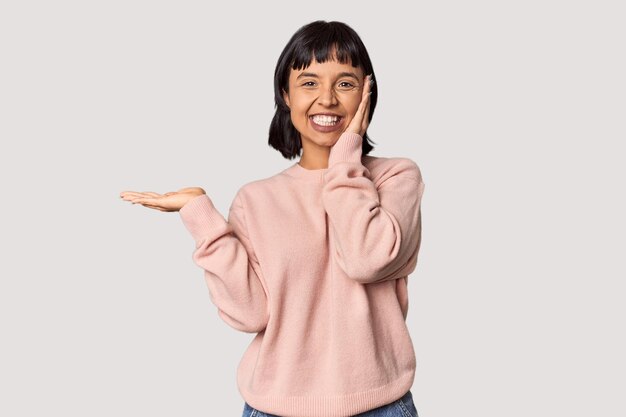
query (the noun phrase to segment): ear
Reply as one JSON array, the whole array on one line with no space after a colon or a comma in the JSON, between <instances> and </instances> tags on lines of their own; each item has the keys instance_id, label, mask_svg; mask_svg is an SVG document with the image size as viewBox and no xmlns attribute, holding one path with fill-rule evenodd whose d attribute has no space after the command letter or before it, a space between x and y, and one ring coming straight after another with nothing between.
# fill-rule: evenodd
<instances>
[{"instance_id":1,"label":"ear","mask_svg":"<svg viewBox=\"0 0 626 417\"><path fill-rule=\"evenodd\" d=\"M290 106L290 105L288 93L287 94L283 88L282 92L283 90L283 98L286 103L289 108Z\"/></svg>"}]
</instances>

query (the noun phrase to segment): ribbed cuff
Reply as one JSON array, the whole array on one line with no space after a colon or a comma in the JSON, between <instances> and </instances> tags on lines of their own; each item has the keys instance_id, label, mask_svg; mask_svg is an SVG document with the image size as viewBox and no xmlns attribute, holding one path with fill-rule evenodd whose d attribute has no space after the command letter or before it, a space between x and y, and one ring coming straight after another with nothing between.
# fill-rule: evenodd
<instances>
[{"instance_id":1,"label":"ribbed cuff","mask_svg":"<svg viewBox=\"0 0 626 417\"><path fill-rule=\"evenodd\" d=\"M361 163L362 149L362 143L363 139L359 134L351 132L344 132L337 141L331 148L329 155L328 165L329 167L339 162L356 162Z\"/></svg>"},{"instance_id":2,"label":"ribbed cuff","mask_svg":"<svg viewBox=\"0 0 626 417\"><path fill-rule=\"evenodd\" d=\"M224 218L214 206L211 200L206 194L202 194L191 199L179 210L179 214L184 224L196 242L208 237L222 232L224 227L228 224Z\"/></svg>"}]
</instances>

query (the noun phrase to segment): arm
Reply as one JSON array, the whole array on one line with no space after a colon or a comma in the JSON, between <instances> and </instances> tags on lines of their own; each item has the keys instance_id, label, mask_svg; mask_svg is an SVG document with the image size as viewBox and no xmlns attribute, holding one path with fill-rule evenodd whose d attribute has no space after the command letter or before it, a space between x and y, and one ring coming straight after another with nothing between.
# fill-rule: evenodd
<instances>
[{"instance_id":1,"label":"arm","mask_svg":"<svg viewBox=\"0 0 626 417\"><path fill-rule=\"evenodd\" d=\"M267 296L261 278L261 269L248 236L242 202L238 192L230 208L228 223L216 209L207 195L200 195L187 202L180 210L181 219L196 242L196 248L193 253L193 261L203 269L211 300L218 309L219 316L231 327L246 333L256 333L265 329L269 317Z\"/></svg>"},{"instance_id":2,"label":"arm","mask_svg":"<svg viewBox=\"0 0 626 417\"><path fill-rule=\"evenodd\" d=\"M351 278L363 284L387 281L406 276L415 270L421 241L421 203L424 187L420 170L416 163L407 158L399 158L396 164L383 174L378 188L370 178L370 171L361 163L362 147L362 137L355 133L345 132L330 150L328 169L324 175L324 185L322 193L323 204L329 217L334 244L332 251L343 271Z\"/></svg>"}]
</instances>

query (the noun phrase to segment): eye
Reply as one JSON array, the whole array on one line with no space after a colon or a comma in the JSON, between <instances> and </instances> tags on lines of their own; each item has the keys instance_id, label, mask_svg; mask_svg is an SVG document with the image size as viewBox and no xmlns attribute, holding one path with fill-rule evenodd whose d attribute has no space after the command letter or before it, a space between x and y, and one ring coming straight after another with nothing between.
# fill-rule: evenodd
<instances>
[{"instance_id":1,"label":"eye","mask_svg":"<svg viewBox=\"0 0 626 417\"><path fill-rule=\"evenodd\" d=\"M352 83L345 81L344 81L339 84L346 84L350 87L354 87L354 85Z\"/></svg>"},{"instance_id":2,"label":"eye","mask_svg":"<svg viewBox=\"0 0 626 417\"><path fill-rule=\"evenodd\" d=\"M314 83L313 81L308 81L302 84L303 86L307 86L307 84Z\"/></svg>"}]
</instances>

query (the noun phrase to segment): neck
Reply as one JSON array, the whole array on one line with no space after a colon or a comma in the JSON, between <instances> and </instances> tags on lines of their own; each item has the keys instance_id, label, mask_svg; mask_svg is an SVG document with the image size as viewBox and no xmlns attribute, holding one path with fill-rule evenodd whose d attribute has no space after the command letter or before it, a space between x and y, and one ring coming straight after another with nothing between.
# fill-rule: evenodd
<instances>
[{"instance_id":1,"label":"neck","mask_svg":"<svg viewBox=\"0 0 626 417\"><path fill-rule=\"evenodd\" d=\"M307 139L301 140L302 146L302 155L299 161L299 165L306 169L313 170L328 168L328 163L331 147L327 146L319 145Z\"/></svg>"}]
</instances>

